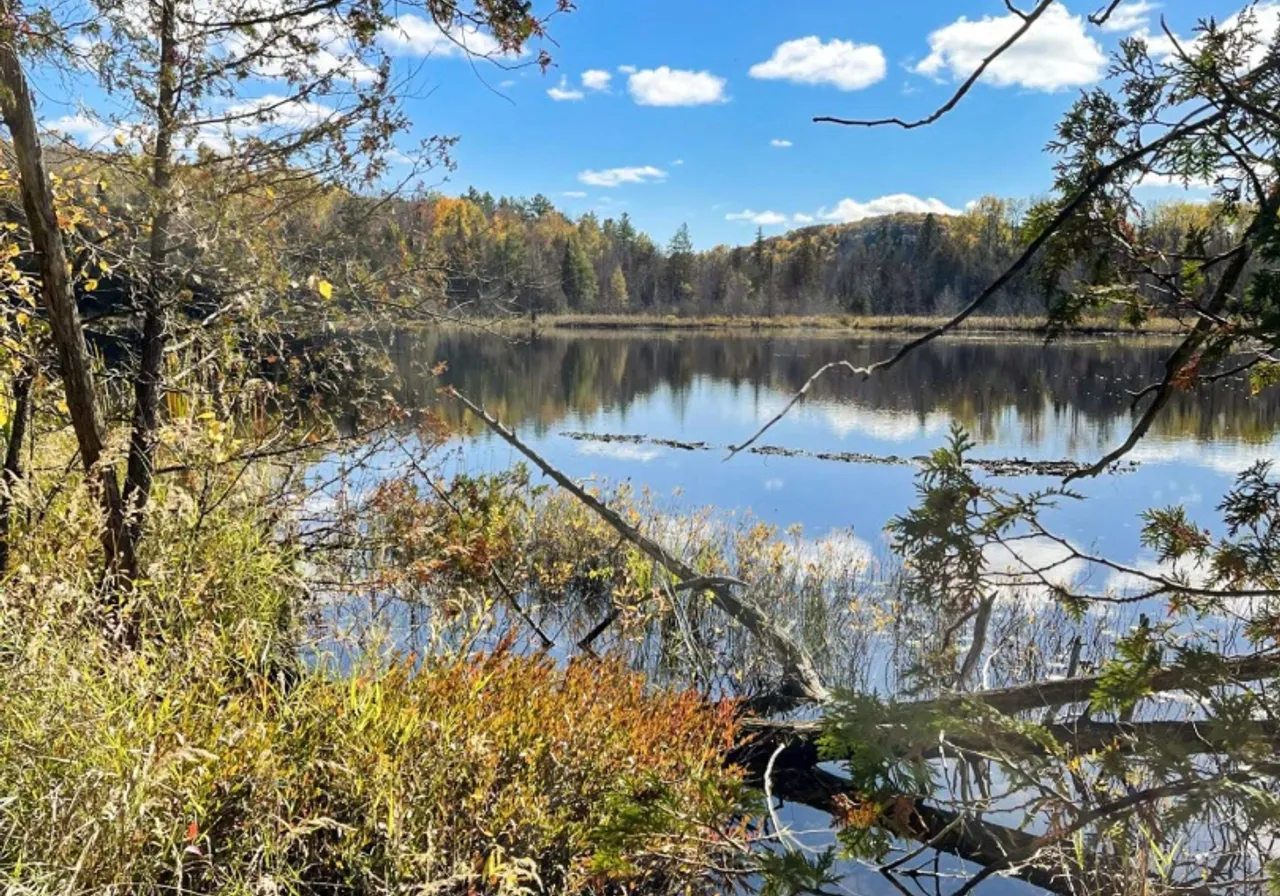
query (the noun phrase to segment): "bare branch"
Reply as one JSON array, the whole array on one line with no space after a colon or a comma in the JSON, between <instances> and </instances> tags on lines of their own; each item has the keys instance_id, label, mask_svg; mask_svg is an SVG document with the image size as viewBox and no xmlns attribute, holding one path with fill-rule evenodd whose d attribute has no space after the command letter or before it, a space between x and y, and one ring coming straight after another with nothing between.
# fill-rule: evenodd
<instances>
[{"instance_id":1,"label":"bare branch","mask_svg":"<svg viewBox=\"0 0 1280 896\"><path fill-rule=\"evenodd\" d=\"M1110 0L1109 5L1088 16L1088 20L1091 24L1097 27L1103 26L1109 19L1114 12L1125 0Z\"/></svg>"},{"instance_id":2,"label":"bare branch","mask_svg":"<svg viewBox=\"0 0 1280 896\"><path fill-rule=\"evenodd\" d=\"M546 475L593 511L615 530L688 587L704 587L720 609L768 646L782 667L788 684L800 696L815 703L826 703L830 698L830 693L822 682L807 651L750 600L736 595L732 590L735 582L719 577L703 577L690 565L628 523L617 513L554 467L487 412L451 388L448 393L482 421L497 435L526 457Z\"/></svg>"},{"instance_id":3,"label":"bare branch","mask_svg":"<svg viewBox=\"0 0 1280 896\"><path fill-rule=\"evenodd\" d=\"M1019 9L1013 5L1012 0L1004 0L1006 8L1013 14L1025 20L1027 18L1028 14Z\"/></svg>"},{"instance_id":4,"label":"bare branch","mask_svg":"<svg viewBox=\"0 0 1280 896\"><path fill-rule=\"evenodd\" d=\"M1007 714L1070 704L1087 703L1101 682L1101 676L1082 676L1074 678L1047 681L971 693L950 695L911 704L915 708L942 708L966 701L975 702ZM1259 653L1222 659L1224 677L1236 684L1270 678L1280 674L1280 653ZM1203 679L1203 671L1176 667L1169 667L1153 672L1149 680L1149 693L1155 693L1180 690Z\"/></svg>"},{"instance_id":5,"label":"bare branch","mask_svg":"<svg viewBox=\"0 0 1280 896\"><path fill-rule=\"evenodd\" d=\"M1029 13L1023 13L1015 8L1006 0L1006 5L1011 12L1022 19L1022 23L1007 39L988 55L961 85L949 100L927 117L911 122L896 117L876 120L848 119L830 116L820 116L813 119L814 123L831 123L850 126L875 127L889 125L896 125L904 129L914 129L932 124L956 107L993 62L1017 42L1056 0L1043 0Z\"/></svg>"}]
</instances>

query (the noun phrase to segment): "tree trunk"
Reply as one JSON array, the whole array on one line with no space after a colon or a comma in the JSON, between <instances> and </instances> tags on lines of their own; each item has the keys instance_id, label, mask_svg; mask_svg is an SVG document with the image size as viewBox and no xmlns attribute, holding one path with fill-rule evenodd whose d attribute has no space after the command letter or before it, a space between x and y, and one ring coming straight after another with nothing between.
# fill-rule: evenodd
<instances>
[{"instance_id":1,"label":"tree trunk","mask_svg":"<svg viewBox=\"0 0 1280 896\"><path fill-rule=\"evenodd\" d=\"M45 170L32 101L15 42L17 16L12 0L0 0L0 110L10 133L19 171L20 192L33 246L38 257L42 296L57 350L62 381L84 468L101 504L104 517L101 539L109 578L119 575L132 577L135 566L132 546L126 533L124 507L115 472L102 461L106 429L96 396L91 362L73 292L50 181Z\"/></svg>"},{"instance_id":2,"label":"tree trunk","mask_svg":"<svg viewBox=\"0 0 1280 896\"><path fill-rule=\"evenodd\" d=\"M148 274L143 301L143 326L140 340L139 365L134 382L135 398L127 472L124 488L124 503L130 513L128 534L130 543L136 546L140 542L145 510L153 486L159 418L159 405L165 334L163 315L169 277L166 271L171 219L172 145L175 114L177 54L175 0L164 0L161 8L159 85L156 104L157 130L153 151L152 186L155 211L152 218L148 257Z\"/></svg>"},{"instance_id":3,"label":"tree trunk","mask_svg":"<svg viewBox=\"0 0 1280 896\"><path fill-rule=\"evenodd\" d=\"M31 411L31 395L34 383L36 366L34 359L28 359L13 381L13 410L3 468L3 484L0 488L0 575L8 569L11 543L11 531L14 502L14 493L22 478L21 452Z\"/></svg>"}]
</instances>

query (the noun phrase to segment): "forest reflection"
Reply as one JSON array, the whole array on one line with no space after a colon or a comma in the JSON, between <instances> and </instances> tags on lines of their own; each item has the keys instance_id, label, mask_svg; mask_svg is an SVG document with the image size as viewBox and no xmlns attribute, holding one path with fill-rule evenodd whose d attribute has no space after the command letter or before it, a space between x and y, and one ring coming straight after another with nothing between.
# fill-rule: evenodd
<instances>
[{"instance_id":1,"label":"forest reflection","mask_svg":"<svg viewBox=\"0 0 1280 896\"><path fill-rule=\"evenodd\" d=\"M653 334L546 334L505 337L482 332L446 329L424 334L396 334L394 352L406 400L425 405L445 383L485 403L501 420L546 434L572 414L584 418L599 412L621 415L658 391L669 390L677 403L702 379L732 387L739 399L773 407L796 390L823 364L846 359L860 365L880 358L897 344L892 339L864 336L854 340L811 335ZM1037 444L1052 430L1064 434L1069 443L1110 440L1129 423L1132 392L1158 378L1171 345L1163 341L1114 338L1065 341L1048 345L1029 338L962 338L936 341L909 355L890 372L861 381L839 372L814 385L809 403L841 404L901 416L925 429L941 414L965 426L980 442L991 441L1012 413L1025 438ZM1253 395L1243 377L1175 396L1155 424L1151 435L1177 441L1223 440L1259 445L1273 439L1280 417L1276 390ZM439 410L451 424L473 428L458 407L446 402ZM442 361L448 366L437 379L428 371Z\"/></svg>"}]
</instances>

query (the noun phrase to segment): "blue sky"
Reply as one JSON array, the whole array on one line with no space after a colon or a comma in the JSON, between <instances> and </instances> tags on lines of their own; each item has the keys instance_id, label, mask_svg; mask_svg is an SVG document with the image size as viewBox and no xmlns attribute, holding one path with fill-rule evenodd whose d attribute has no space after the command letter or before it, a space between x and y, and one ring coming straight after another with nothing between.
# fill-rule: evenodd
<instances>
[{"instance_id":1,"label":"blue sky","mask_svg":"<svg viewBox=\"0 0 1280 896\"><path fill-rule=\"evenodd\" d=\"M414 90L404 100L416 137L457 135L456 171L428 182L448 193L472 186L500 195L546 194L569 213L630 214L637 225L663 243L686 221L698 247L749 242L760 224L771 234L814 221L844 221L892 210L955 210L985 194L1027 198L1047 191L1052 161L1042 150L1056 122L1080 90L1104 79L1108 55L1126 34L1159 32L1162 15L1176 34L1188 36L1200 16L1226 17L1238 11L1242 0L1125 0L1104 29L1085 21L1104 0L1059 0L955 111L927 129L853 129L810 122L813 115L919 117L938 107L985 54L1018 24L1001 0L791 0L580 0L575 11L552 19L547 47L556 64L543 75L535 65L467 58L408 6L400 8L402 26L382 39L402 73L413 72ZM106 132L83 118L87 95L46 113L63 132L93 142ZM1264 0L1261 17L1273 30L1280 21L1280 0ZM485 35L471 35L468 46L486 50Z\"/></svg>"},{"instance_id":2,"label":"blue sky","mask_svg":"<svg viewBox=\"0 0 1280 896\"><path fill-rule=\"evenodd\" d=\"M796 225L796 215L853 217L878 207L862 208L878 198L903 194L957 208L982 195L1029 196L1046 191L1052 161L1042 152L1055 124L1081 88L1105 75L1105 58L1121 37L1146 27L1158 34L1162 14L1176 33L1188 35L1201 15L1227 16L1239 9L1239 2L1130 2L1121 7L1110 31L1096 28L1084 20L1101 2L1059 4L1027 36L1036 42L987 83L980 84L955 112L926 130L858 129L810 123L812 115L868 116L925 114L947 98L976 48L1006 35L1013 26L1002 0L902 0L898 2L734 0L581 0L577 10L552 22L554 67L544 77L534 68L511 74L480 62L474 69L461 59L432 59L422 70L436 91L413 106L419 133L444 132L461 135L450 189L473 185L496 193L545 193L570 212L629 213L638 225L663 242L686 220L698 246L749 241L760 220L774 233ZM583 172L651 168L663 173L609 188L582 182ZM605 90L583 85L584 71L609 74ZM671 72L706 73L724 82L718 93L702 78L680 78ZM673 90L651 97L665 76ZM764 67L781 45L784 61ZM725 219L750 210L756 219ZM642 105L657 100L691 105Z\"/></svg>"}]
</instances>

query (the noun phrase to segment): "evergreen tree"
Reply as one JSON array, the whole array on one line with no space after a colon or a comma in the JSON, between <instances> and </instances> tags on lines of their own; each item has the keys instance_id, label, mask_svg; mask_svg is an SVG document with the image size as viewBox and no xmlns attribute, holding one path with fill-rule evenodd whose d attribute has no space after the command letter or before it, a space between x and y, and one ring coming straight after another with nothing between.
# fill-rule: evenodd
<instances>
[{"instance_id":1,"label":"evergreen tree","mask_svg":"<svg viewBox=\"0 0 1280 896\"><path fill-rule=\"evenodd\" d=\"M589 311L593 309L597 293L597 282L594 270L590 260L580 241L575 235L565 241L561 267L561 282L563 291L570 308L575 311Z\"/></svg>"},{"instance_id":2,"label":"evergreen tree","mask_svg":"<svg viewBox=\"0 0 1280 896\"><path fill-rule=\"evenodd\" d=\"M682 223L669 244L666 277L668 294L672 303L681 304L691 299L694 293L694 257L693 246L687 223Z\"/></svg>"},{"instance_id":3,"label":"evergreen tree","mask_svg":"<svg viewBox=\"0 0 1280 896\"><path fill-rule=\"evenodd\" d=\"M552 213L555 211L555 207L544 194L538 193L530 201L529 206L530 210L535 217L540 218Z\"/></svg>"}]
</instances>

